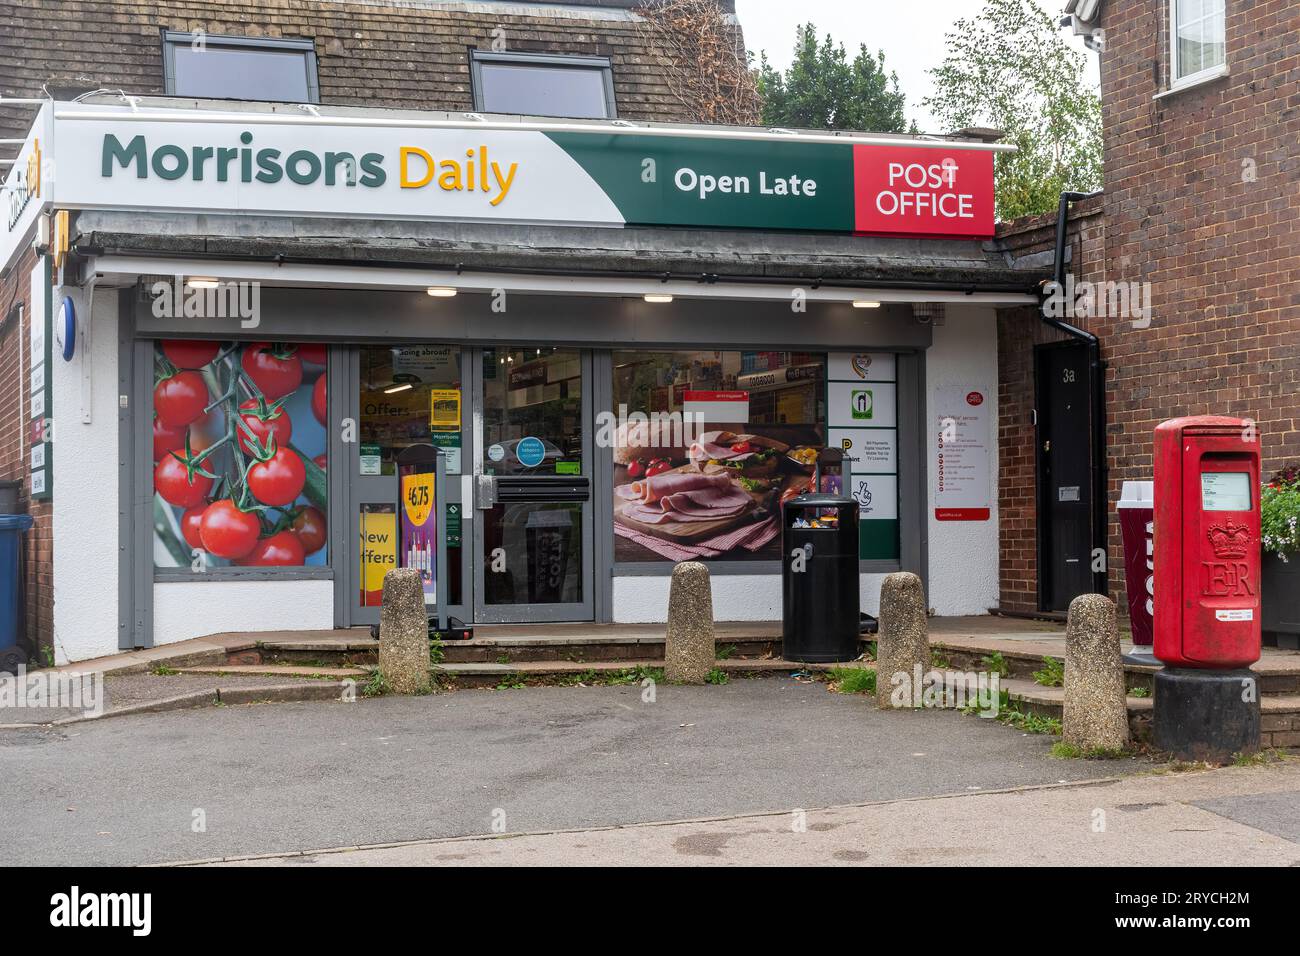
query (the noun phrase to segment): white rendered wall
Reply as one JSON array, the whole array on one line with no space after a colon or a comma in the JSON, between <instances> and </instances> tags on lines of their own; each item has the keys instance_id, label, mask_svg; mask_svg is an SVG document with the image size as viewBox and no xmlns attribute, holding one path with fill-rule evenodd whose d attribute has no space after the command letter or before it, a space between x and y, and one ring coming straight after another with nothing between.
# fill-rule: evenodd
<instances>
[{"instance_id":1,"label":"white rendered wall","mask_svg":"<svg viewBox=\"0 0 1300 956\"><path fill-rule=\"evenodd\" d=\"M333 600L333 580L265 581L210 581L156 583L153 588L154 610L154 646L224 632L318 629L331 629L334 625Z\"/></svg>"},{"instance_id":2,"label":"white rendered wall","mask_svg":"<svg viewBox=\"0 0 1300 956\"><path fill-rule=\"evenodd\" d=\"M714 618L719 621L775 621L781 619L781 576L768 574L720 575L711 577ZM613 581L613 616L616 623L656 623L666 621L670 580L670 575L656 576L616 576ZM878 613L879 589L884 576L880 574L862 574L861 578L860 609L874 615Z\"/></svg>"},{"instance_id":3,"label":"white rendered wall","mask_svg":"<svg viewBox=\"0 0 1300 956\"><path fill-rule=\"evenodd\" d=\"M949 387L980 388L987 397L991 513L988 521L937 521L934 517L934 496L937 480L933 447L927 443L929 491L925 514L929 529L928 596L930 606L941 616L985 614L998 603L999 560L998 513L998 385L996 315L992 308L948 306L944 324L933 328L933 344L926 353L927 427L933 429L939 413L934 400L936 390Z\"/></svg>"},{"instance_id":4,"label":"white rendered wall","mask_svg":"<svg viewBox=\"0 0 1300 956\"><path fill-rule=\"evenodd\" d=\"M53 462L53 618L56 661L62 663L118 653L118 465L117 290L104 290L95 295L95 313L91 316L87 296L80 290L69 290L83 334L71 361L64 361L55 348L50 369L54 434L51 450ZM56 289L53 299L55 322L59 321L63 290ZM89 383L83 383L83 372L91 371ZM83 410L89 413L90 422L83 421Z\"/></svg>"}]
</instances>

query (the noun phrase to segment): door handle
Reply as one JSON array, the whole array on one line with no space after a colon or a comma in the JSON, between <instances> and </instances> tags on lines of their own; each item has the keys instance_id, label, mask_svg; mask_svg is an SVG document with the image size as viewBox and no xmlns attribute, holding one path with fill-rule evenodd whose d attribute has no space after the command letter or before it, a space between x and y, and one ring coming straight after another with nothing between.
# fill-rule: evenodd
<instances>
[{"instance_id":1,"label":"door handle","mask_svg":"<svg viewBox=\"0 0 1300 956\"><path fill-rule=\"evenodd\" d=\"M475 499L475 507L479 510L490 510L497 503L497 480L495 476L487 475L478 475Z\"/></svg>"}]
</instances>

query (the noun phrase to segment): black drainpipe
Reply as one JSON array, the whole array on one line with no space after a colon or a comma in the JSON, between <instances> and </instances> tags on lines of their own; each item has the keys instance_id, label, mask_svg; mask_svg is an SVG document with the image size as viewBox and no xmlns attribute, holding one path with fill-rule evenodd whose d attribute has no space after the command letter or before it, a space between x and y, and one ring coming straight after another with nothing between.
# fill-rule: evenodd
<instances>
[{"instance_id":1,"label":"black drainpipe","mask_svg":"<svg viewBox=\"0 0 1300 956\"><path fill-rule=\"evenodd\" d=\"M1048 325L1085 344L1088 350L1092 409L1092 454L1091 458L1093 519L1093 549L1101 548L1109 563L1107 489L1108 479L1105 410L1105 365L1101 357L1100 341L1096 335L1047 314L1045 298L1041 313L1042 320ZM1066 191L1060 194L1056 231L1053 277L1056 294L1063 297L1065 293L1065 255L1069 206L1073 203L1099 195L1101 191L1086 193ZM1107 574L1094 572L1094 592L1108 594Z\"/></svg>"}]
</instances>

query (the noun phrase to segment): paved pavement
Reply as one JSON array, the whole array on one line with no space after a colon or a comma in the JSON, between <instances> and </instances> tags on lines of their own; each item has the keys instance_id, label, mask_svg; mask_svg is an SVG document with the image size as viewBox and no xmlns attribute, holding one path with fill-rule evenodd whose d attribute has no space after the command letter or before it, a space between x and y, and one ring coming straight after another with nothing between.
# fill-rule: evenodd
<instances>
[{"instance_id":1,"label":"paved pavement","mask_svg":"<svg viewBox=\"0 0 1300 956\"><path fill-rule=\"evenodd\" d=\"M233 865L263 866L490 865L878 865L979 866L1001 865L1158 866L1300 866L1300 833L1294 815L1300 799L1300 759L1278 765L1188 773L1134 776L1120 780L928 798L790 813L497 838L484 837L425 842L403 846L245 860Z\"/></svg>"},{"instance_id":2,"label":"paved pavement","mask_svg":"<svg viewBox=\"0 0 1300 956\"><path fill-rule=\"evenodd\" d=\"M829 693L823 685L775 678L737 681L722 687L659 687L656 703L642 703L640 687L534 688L505 691L461 691L432 697L226 707L125 717L52 729L0 731L0 779L4 779L5 811L0 817L0 864L66 863L71 864L150 863L489 834L495 823L514 833L748 814L949 794L1123 774L1150 768L1146 761L1059 761L1047 756L1051 740L956 712L880 713L864 698Z\"/></svg>"}]
</instances>

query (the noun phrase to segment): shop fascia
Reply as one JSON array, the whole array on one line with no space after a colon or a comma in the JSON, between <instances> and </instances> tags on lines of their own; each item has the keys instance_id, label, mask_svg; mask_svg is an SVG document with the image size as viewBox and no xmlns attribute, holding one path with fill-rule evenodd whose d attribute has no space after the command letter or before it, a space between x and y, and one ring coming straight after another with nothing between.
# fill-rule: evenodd
<instances>
[{"instance_id":1,"label":"shop fascia","mask_svg":"<svg viewBox=\"0 0 1300 956\"><path fill-rule=\"evenodd\" d=\"M921 237L985 238L993 234L993 154L1010 146L973 141L621 124L493 121L474 123L411 113L348 113L314 116L198 109L148 108L46 102L5 188L24 202L8 216L0 261L10 260L39 208L82 208L531 223L608 226L647 225L772 229ZM45 177L38 196L25 186L32 156L58 170L58 177Z\"/></svg>"}]
</instances>

